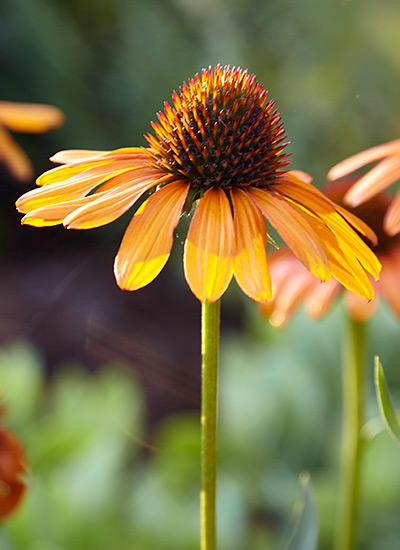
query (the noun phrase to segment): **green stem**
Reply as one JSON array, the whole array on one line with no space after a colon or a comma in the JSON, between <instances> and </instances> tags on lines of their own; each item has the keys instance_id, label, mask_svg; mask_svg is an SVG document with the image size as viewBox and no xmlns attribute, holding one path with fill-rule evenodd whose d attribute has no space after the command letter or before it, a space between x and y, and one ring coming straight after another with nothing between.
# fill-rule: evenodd
<instances>
[{"instance_id":1,"label":"green stem","mask_svg":"<svg viewBox=\"0 0 400 550\"><path fill-rule=\"evenodd\" d=\"M360 465L364 446L364 441L361 433L361 429L364 423L366 392L365 354L365 345L366 327L365 323L350 320L350 324L342 362L342 383L343 417L342 447L341 464L341 477L340 481L341 497L339 503L338 526L336 543L336 550L354 550L356 546L355 542L359 508Z\"/></svg>"},{"instance_id":2,"label":"green stem","mask_svg":"<svg viewBox=\"0 0 400 550\"><path fill-rule=\"evenodd\" d=\"M204 302L202 306L202 386L201 409L201 509L201 550L216 550L216 543L215 511L216 489L216 463L217 413L217 397L218 375L220 316L220 300L212 303Z\"/></svg>"}]
</instances>

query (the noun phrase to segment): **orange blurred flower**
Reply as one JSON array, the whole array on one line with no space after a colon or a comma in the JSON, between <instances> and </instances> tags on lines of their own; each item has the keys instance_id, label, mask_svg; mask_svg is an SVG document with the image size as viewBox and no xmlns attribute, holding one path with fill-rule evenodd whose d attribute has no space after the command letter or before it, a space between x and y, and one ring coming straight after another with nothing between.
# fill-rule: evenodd
<instances>
[{"instance_id":1,"label":"orange blurred flower","mask_svg":"<svg viewBox=\"0 0 400 550\"><path fill-rule=\"evenodd\" d=\"M351 290L368 299L372 299L373 291L366 272L378 279L380 265L373 253L353 230L351 226L373 239L369 228L334 205L308 183L306 174L284 170L289 161L284 151L286 144L283 126L272 101L267 102L267 91L246 70L218 66L214 69L204 70L172 95L172 106L165 102L163 112L158 113L158 122L152 124L155 135L146 135L150 148L125 148L112 151L62 151L50 159L63 165L45 173L36 181L41 187L22 196L17 203L18 210L26 214L22 222L39 227L63 223L66 228L88 229L112 222L142 198L147 197L133 217L124 235L114 266L117 283L122 289L135 290L148 284L158 275L168 260L173 242L173 233L183 212L189 213L196 204L185 242L184 263L185 276L191 290L200 301L216 301L222 296L234 275L242 290L254 300L262 302L272 298L271 286L266 257L267 231L264 216L309 270L325 282L333 275Z\"/></svg>"},{"instance_id":2,"label":"orange blurred flower","mask_svg":"<svg viewBox=\"0 0 400 550\"><path fill-rule=\"evenodd\" d=\"M306 270L293 254L288 249L282 249L273 254L269 261L274 296L273 300L261 306L261 313L269 318L272 325L280 327L287 323L298 308L304 303L310 316L314 318L320 318L326 314L340 292L344 291L346 306L352 319L359 322L365 321L374 314L379 301L368 302L345 290L337 280L333 279L327 283L323 284ZM385 233L382 223L391 204L388 194L381 192L376 195L351 211L367 223L374 230L379 240L374 250L382 265L382 271L379 281L372 281L376 297L382 297L386 300L396 316L400 318L400 292L398 283L400 276L400 235L390 236ZM356 179L352 178L343 178L327 185L324 190L325 194L331 199L341 205Z\"/></svg>"},{"instance_id":3,"label":"orange blurred flower","mask_svg":"<svg viewBox=\"0 0 400 550\"><path fill-rule=\"evenodd\" d=\"M11 136L9 131L24 133L44 133L61 125L64 120L64 116L62 112L55 107L47 105L0 101L0 162L4 163L11 175L17 179L24 181L33 178L33 169L30 161L27 156Z\"/></svg>"},{"instance_id":4,"label":"orange blurred flower","mask_svg":"<svg viewBox=\"0 0 400 550\"><path fill-rule=\"evenodd\" d=\"M400 179L400 138L393 141L371 148L352 156L333 167L328 174L328 180L334 180L343 177L368 164L375 161L380 160L380 162L357 181L357 182L349 191L344 198L344 203L353 207L357 206L375 195ZM394 235L400 232L400 193L399 191L388 208L384 219L383 226L386 232L390 235Z\"/></svg>"},{"instance_id":5,"label":"orange blurred flower","mask_svg":"<svg viewBox=\"0 0 400 550\"><path fill-rule=\"evenodd\" d=\"M26 473L24 452L21 444L12 432L3 427L1 418L4 411L4 407L0 405L0 521L12 513L20 502L24 494L26 486L21 477Z\"/></svg>"}]
</instances>

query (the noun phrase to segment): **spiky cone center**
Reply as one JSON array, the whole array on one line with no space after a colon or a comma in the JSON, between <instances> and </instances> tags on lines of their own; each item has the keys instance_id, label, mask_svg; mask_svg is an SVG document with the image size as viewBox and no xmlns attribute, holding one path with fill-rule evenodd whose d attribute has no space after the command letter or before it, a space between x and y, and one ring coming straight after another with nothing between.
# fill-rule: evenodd
<instances>
[{"instance_id":1,"label":"spiky cone center","mask_svg":"<svg viewBox=\"0 0 400 550\"><path fill-rule=\"evenodd\" d=\"M273 101L267 101L267 92L248 71L218 65L214 71L203 69L201 76L197 75L172 94L173 107L166 101L163 112L158 113L158 122L151 123L156 136L149 133L146 137L151 147L155 165L177 178L189 181L192 188L202 191L215 186L225 189L244 186L267 187L272 184L277 175L289 162L288 155L283 153L286 144L284 130L278 112L274 107Z\"/></svg>"}]
</instances>

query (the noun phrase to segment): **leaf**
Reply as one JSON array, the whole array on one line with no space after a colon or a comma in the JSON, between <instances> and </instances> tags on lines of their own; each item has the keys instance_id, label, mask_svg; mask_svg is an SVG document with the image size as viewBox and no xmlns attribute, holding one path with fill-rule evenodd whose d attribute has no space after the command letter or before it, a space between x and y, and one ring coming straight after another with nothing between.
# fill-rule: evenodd
<instances>
[{"instance_id":1,"label":"leaf","mask_svg":"<svg viewBox=\"0 0 400 550\"><path fill-rule=\"evenodd\" d=\"M389 391L384 374L381 362L378 356L375 356L375 374L374 374L377 397L381 415L385 423L390 434L399 445L400 443L400 422L395 410Z\"/></svg>"},{"instance_id":2,"label":"leaf","mask_svg":"<svg viewBox=\"0 0 400 550\"><path fill-rule=\"evenodd\" d=\"M285 550L317 550L318 538L318 523L315 503L310 480L310 475L306 472L302 472L299 477L299 495L294 506L291 522L292 525L284 546Z\"/></svg>"}]
</instances>

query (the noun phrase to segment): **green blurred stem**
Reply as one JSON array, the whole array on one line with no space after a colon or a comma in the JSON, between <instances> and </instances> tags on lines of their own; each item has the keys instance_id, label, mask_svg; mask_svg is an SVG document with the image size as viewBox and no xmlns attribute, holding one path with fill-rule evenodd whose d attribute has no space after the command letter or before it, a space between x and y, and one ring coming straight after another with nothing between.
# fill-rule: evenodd
<instances>
[{"instance_id":1,"label":"green blurred stem","mask_svg":"<svg viewBox=\"0 0 400 550\"><path fill-rule=\"evenodd\" d=\"M220 300L212 303L205 301L202 305L202 386L201 409L201 497L200 501L201 507L201 550L215 550L216 544L215 510L216 490L216 462L217 414L217 397L219 350L220 314Z\"/></svg>"},{"instance_id":2,"label":"green blurred stem","mask_svg":"<svg viewBox=\"0 0 400 550\"><path fill-rule=\"evenodd\" d=\"M341 493L339 503L337 539L336 550L354 550L356 546L355 542L359 508L360 466L365 442L361 434L361 429L364 423L366 392L365 351L366 323L350 320L349 327L346 333L345 345L342 363L342 388L343 410L341 473L340 485Z\"/></svg>"}]
</instances>

